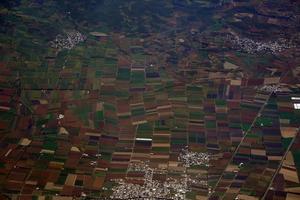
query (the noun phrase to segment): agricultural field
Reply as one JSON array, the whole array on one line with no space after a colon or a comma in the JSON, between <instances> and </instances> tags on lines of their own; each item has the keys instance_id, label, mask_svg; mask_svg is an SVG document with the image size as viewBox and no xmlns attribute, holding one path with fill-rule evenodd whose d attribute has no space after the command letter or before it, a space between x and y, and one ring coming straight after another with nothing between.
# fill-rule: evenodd
<instances>
[{"instance_id":1,"label":"agricultural field","mask_svg":"<svg viewBox=\"0 0 300 200\"><path fill-rule=\"evenodd\" d=\"M234 0L98 0L49 0L19 1L3 0L0 5L0 200L110 200L129 199L152 200L219 200L300 199L300 22L300 3L296 1L280 0L276 1Z\"/></svg>"}]
</instances>

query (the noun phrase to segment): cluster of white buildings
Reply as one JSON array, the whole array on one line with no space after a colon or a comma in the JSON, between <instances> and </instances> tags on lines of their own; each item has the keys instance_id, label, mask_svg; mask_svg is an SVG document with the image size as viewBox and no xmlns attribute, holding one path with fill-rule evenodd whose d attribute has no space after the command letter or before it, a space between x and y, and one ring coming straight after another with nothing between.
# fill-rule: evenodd
<instances>
[{"instance_id":1,"label":"cluster of white buildings","mask_svg":"<svg viewBox=\"0 0 300 200\"><path fill-rule=\"evenodd\" d=\"M157 180L153 180L153 173L161 173L161 171L150 167L147 162L140 162L136 163L131 163L128 168L128 172L144 172L143 184L136 184L127 182L123 179L118 179L114 181L119 185L112 188L112 195L109 197L112 199L135 199L152 200L163 199L184 200L188 191L188 185L192 185L196 184L198 185L207 186L207 180L205 180L199 176L191 177L185 173L181 177L175 178L169 177L163 182ZM187 149L183 149L178 158L178 161L182 163L184 167L188 167L196 165L202 165L209 166L210 155L207 153L192 152Z\"/></svg>"},{"instance_id":2,"label":"cluster of white buildings","mask_svg":"<svg viewBox=\"0 0 300 200\"><path fill-rule=\"evenodd\" d=\"M185 195L188 190L187 183L187 178L183 178L179 180L173 178L169 178L164 182L162 183L156 180L152 179L153 175L153 171L150 170L145 172L144 180L144 184L140 185L126 182L123 179L117 180L118 185L112 188L113 194L109 197L112 199L129 199L152 200L162 199L166 200L168 199L177 200L185 200Z\"/></svg>"},{"instance_id":3,"label":"cluster of white buildings","mask_svg":"<svg viewBox=\"0 0 300 200\"><path fill-rule=\"evenodd\" d=\"M255 41L251 39L247 38L241 38L238 36L233 36L235 37L231 38L231 41L235 47L244 51L251 54L265 52L269 52L273 54L276 54L281 52L286 49L292 48L293 47L289 42L285 40L279 41L274 41L265 42Z\"/></svg>"},{"instance_id":4,"label":"cluster of white buildings","mask_svg":"<svg viewBox=\"0 0 300 200\"><path fill-rule=\"evenodd\" d=\"M259 89L262 91L265 91L271 93L282 92L282 90L279 85L265 85Z\"/></svg>"},{"instance_id":5,"label":"cluster of white buildings","mask_svg":"<svg viewBox=\"0 0 300 200\"><path fill-rule=\"evenodd\" d=\"M190 151L187 149L183 149L178 158L179 161L182 162L185 167L188 167L198 165L203 165L208 167L209 166L210 156L211 158L210 154L201 152L196 152Z\"/></svg>"},{"instance_id":6,"label":"cluster of white buildings","mask_svg":"<svg viewBox=\"0 0 300 200\"><path fill-rule=\"evenodd\" d=\"M58 49L58 51L60 51L64 49L68 49L69 50L73 48L79 43L85 40L86 38L87 37L77 31L70 31L65 34L66 35L60 35L62 34L57 35L55 39L50 43L51 47L54 48Z\"/></svg>"}]
</instances>

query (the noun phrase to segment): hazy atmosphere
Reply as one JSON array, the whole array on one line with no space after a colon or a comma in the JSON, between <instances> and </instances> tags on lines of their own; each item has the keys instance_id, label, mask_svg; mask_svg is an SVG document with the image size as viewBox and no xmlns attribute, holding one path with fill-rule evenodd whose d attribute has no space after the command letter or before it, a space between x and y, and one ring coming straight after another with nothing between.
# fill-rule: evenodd
<instances>
[{"instance_id":1,"label":"hazy atmosphere","mask_svg":"<svg viewBox=\"0 0 300 200\"><path fill-rule=\"evenodd\" d=\"M300 198L300 1L296 0L17 0L1 0L0 5L0 200L206 200L296 200Z\"/></svg>"}]
</instances>

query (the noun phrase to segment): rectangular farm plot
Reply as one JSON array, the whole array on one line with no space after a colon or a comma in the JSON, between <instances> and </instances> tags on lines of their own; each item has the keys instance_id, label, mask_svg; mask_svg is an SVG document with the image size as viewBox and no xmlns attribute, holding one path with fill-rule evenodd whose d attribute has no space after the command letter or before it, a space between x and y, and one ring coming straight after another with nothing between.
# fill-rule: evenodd
<instances>
[{"instance_id":1,"label":"rectangular farm plot","mask_svg":"<svg viewBox=\"0 0 300 200\"><path fill-rule=\"evenodd\" d=\"M128 81L130 80L131 76L131 70L127 68L119 68L118 71L117 76L117 80Z\"/></svg>"},{"instance_id":2,"label":"rectangular farm plot","mask_svg":"<svg viewBox=\"0 0 300 200\"><path fill-rule=\"evenodd\" d=\"M132 87L144 87L145 81L145 73L143 69L132 69L131 72L131 79L130 79Z\"/></svg>"}]
</instances>

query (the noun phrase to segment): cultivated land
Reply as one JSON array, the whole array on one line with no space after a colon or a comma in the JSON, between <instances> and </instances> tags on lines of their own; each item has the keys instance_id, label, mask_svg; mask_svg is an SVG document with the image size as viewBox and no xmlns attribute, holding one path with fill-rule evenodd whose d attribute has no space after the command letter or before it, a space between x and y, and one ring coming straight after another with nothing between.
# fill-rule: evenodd
<instances>
[{"instance_id":1,"label":"cultivated land","mask_svg":"<svg viewBox=\"0 0 300 200\"><path fill-rule=\"evenodd\" d=\"M296 1L280 0L276 1L198 0L174 0L158 1L124 0L80 1L37 0L33 1L2 1L0 13L0 169L0 199L40 200L105 199L200 199L220 200L245 199L300 199L300 34L300 4Z\"/></svg>"}]
</instances>

